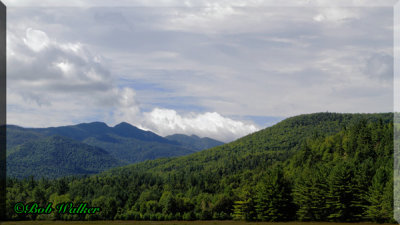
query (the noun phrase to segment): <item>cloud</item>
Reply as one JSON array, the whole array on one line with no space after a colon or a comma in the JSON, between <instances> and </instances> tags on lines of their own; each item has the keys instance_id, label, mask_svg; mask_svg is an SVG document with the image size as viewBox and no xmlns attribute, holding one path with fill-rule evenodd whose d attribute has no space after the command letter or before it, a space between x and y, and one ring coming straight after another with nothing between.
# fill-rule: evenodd
<instances>
[{"instance_id":1,"label":"cloud","mask_svg":"<svg viewBox=\"0 0 400 225\"><path fill-rule=\"evenodd\" d=\"M50 40L44 31L28 28L23 38L16 37L11 31L8 40L10 43L8 46L8 64L9 87L14 89L26 96L35 96L36 101L40 106L44 101L51 105L50 98L56 98L66 94L73 99L80 99L82 94L97 95L101 98L106 97L105 93L109 94L115 91L112 83L109 71L99 62L99 57L94 55L80 43L60 43L54 40ZM53 96L48 96L47 92L51 92Z\"/></svg>"},{"instance_id":2,"label":"cloud","mask_svg":"<svg viewBox=\"0 0 400 225\"><path fill-rule=\"evenodd\" d=\"M130 87L118 87L110 72L103 64L102 55L92 53L83 43L62 42L52 39L42 30L27 28L23 37L18 37L10 31L8 50L9 85L7 90L9 110L8 115L8 123L36 127L63 125L79 122L87 122L92 119L101 120L113 124L125 121L145 129L151 130L163 135L178 133L215 137L225 141L229 141L257 130L256 126L224 117L217 113L193 114L189 117L181 116L174 110L162 108L156 108L149 112L144 112L137 99L136 92ZM174 57L174 53L160 52L159 57Z\"/></svg>"},{"instance_id":3,"label":"cloud","mask_svg":"<svg viewBox=\"0 0 400 225\"><path fill-rule=\"evenodd\" d=\"M350 8L341 8L335 7L337 8L321 8L320 13L313 17L313 19L318 22L325 22L323 21L338 23L342 23L351 20L355 19L359 19L358 11L354 8L348 9Z\"/></svg>"},{"instance_id":4,"label":"cloud","mask_svg":"<svg viewBox=\"0 0 400 225\"><path fill-rule=\"evenodd\" d=\"M128 122L135 125L140 126L141 128L145 128L141 126L142 116L141 110L138 103L136 98L136 94L134 90L130 88L124 88L121 90L119 90L118 106L114 111L113 116L114 114L114 124L118 122Z\"/></svg>"},{"instance_id":5,"label":"cloud","mask_svg":"<svg viewBox=\"0 0 400 225\"><path fill-rule=\"evenodd\" d=\"M176 133L183 133L188 134L192 133L202 137L210 136L223 141L230 141L256 131L260 129L252 124L247 124L243 122L230 119L222 116L216 112L208 112L200 114L193 113L183 116L179 115L175 110L156 108L150 112L144 113L145 120L143 126L151 129L163 135L168 135Z\"/></svg>"},{"instance_id":6,"label":"cloud","mask_svg":"<svg viewBox=\"0 0 400 225\"><path fill-rule=\"evenodd\" d=\"M10 109L8 115L8 122L28 126L46 126L63 124L74 121L80 121L94 117L104 118L108 115L107 108L119 106L115 99L120 98L119 90L113 82L109 72L102 64L100 55L92 54L82 43L60 42L51 38L42 30L31 28L27 28L24 35L16 36L17 30L12 30L8 32L7 58L8 76L7 92ZM29 120L27 116L22 116L22 112L33 116Z\"/></svg>"},{"instance_id":7,"label":"cloud","mask_svg":"<svg viewBox=\"0 0 400 225\"><path fill-rule=\"evenodd\" d=\"M113 112L114 118L114 124L125 121L135 125L142 129L150 130L160 135L165 136L178 133L191 135L194 134L201 137L210 137L227 142L231 141L261 129L251 122L243 122L239 120L234 120L223 116L216 112L196 113L192 112L184 114L179 114L176 110L164 108L155 108L148 112L143 111L136 99L136 95L133 89L129 88L120 89L119 107Z\"/></svg>"},{"instance_id":8,"label":"cloud","mask_svg":"<svg viewBox=\"0 0 400 225\"><path fill-rule=\"evenodd\" d=\"M373 79L378 80L390 81L391 82L393 80L394 72L393 64L394 60L393 56L385 53L377 53L372 55L366 59L365 66L363 70L363 72Z\"/></svg>"},{"instance_id":9,"label":"cloud","mask_svg":"<svg viewBox=\"0 0 400 225\"><path fill-rule=\"evenodd\" d=\"M23 39L24 43L35 52L38 52L42 50L48 45L49 41L48 37L47 37L46 33L43 32L39 30L35 30L31 28L28 28L26 32L26 38Z\"/></svg>"}]
</instances>

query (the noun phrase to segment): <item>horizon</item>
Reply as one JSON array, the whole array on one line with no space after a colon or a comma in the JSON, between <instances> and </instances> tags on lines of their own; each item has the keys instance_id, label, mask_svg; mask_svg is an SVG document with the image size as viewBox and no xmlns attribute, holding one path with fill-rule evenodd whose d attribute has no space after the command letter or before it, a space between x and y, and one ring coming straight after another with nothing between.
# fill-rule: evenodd
<instances>
[{"instance_id":1,"label":"horizon","mask_svg":"<svg viewBox=\"0 0 400 225\"><path fill-rule=\"evenodd\" d=\"M210 136L201 136L194 134L175 133L166 135L161 135L151 130L146 130L146 129L124 121L117 124L112 125L102 121L94 121L90 122L82 122L78 123L55 126L33 127L28 127L15 124L7 124L7 126L15 126L20 127L26 129L44 129L51 128L64 127L75 126L83 124L89 124L100 123L105 125L110 128L114 128L119 125L123 124L127 124L134 127L144 131L149 131L156 134L157 135L165 138L165 137L174 135L178 135L195 136L201 138L210 138L215 140L220 141L226 144L248 135L251 134L251 133L245 135L229 141L220 140L214 137ZM331 112L314 112L312 113L300 114L293 116L285 118L275 123L265 127L263 127L256 131L252 133L255 133L262 130L267 128L272 127L277 124L288 119L300 116L318 114L386 114L390 113L395 114L395 112L387 112L357 113L353 113Z\"/></svg>"}]
</instances>

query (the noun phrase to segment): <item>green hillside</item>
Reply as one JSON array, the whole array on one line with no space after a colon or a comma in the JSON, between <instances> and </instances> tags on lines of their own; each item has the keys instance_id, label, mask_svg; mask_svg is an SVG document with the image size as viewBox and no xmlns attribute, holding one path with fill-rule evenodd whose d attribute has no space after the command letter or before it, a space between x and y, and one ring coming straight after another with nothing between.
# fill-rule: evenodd
<instances>
[{"instance_id":1,"label":"green hillside","mask_svg":"<svg viewBox=\"0 0 400 225\"><path fill-rule=\"evenodd\" d=\"M392 222L392 200L391 180L393 153L393 114L353 114L317 113L289 118L274 126L249 135L230 143L183 157L154 160L109 170L99 175L79 179L71 178L52 181L26 181L11 180L8 184L8 198L11 209L13 202L24 200L45 201L55 199L64 199L77 202L86 201L94 205L103 205L103 210L100 214L84 217L75 216L69 219L124 219L155 220L230 219L264 221L304 220L309 221L365 221ZM18 188L31 186L20 193ZM40 196L33 195L38 191L46 193ZM19 218L10 212L8 217Z\"/></svg>"},{"instance_id":2,"label":"green hillside","mask_svg":"<svg viewBox=\"0 0 400 225\"><path fill-rule=\"evenodd\" d=\"M36 178L45 177L51 178L72 175L81 175L98 173L107 169L128 164L114 158L107 152L102 149L78 142L71 139L59 136L53 136L33 141L29 141L21 145L18 145L11 149L7 159L7 175L10 177L16 177L21 178L31 176L35 176Z\"/></svg>"},{"instance_id":3,"label":"green hillside","mask_svg":"<svg viewBox=\"0 0 400 225\"><path fill-rule=\"evenodd\" d=\"M393 121L393 113L377 114L350 114L328 113L316 113L314 114L302 115L289 118L277 124L241 138L233 142L210 149L186 156L173 159L158 160L142 164L131 165L133 169L143 170L164 171L162 172L175 171L178 169L185 169L185 171L194 171L198 170L207 171L214 174L213 177L225 175L229 175L237 171L252 170L256 169L261 170L278 161L283 161L287 159L295 152L299 150L303 141L307 139L319 136L326 136L334 134L338 132L342 129L363 120L372 122L376 122L380 120L384 123L388 123Z\"/></svg>"},{"instance_id":4,"label":"green hillside","mask_svg":"<svg viewBox=\"0 0 400 225\"><path fill-rule=\"evenodd\" d=\"M223 142L212 139L207 137L201 138L195 135L187 136L189 135L179 134L173 134L175 135L170 135L165 137L166 139L178 142L179 143L183 146L189 148L193 148L198 151L211 148L214 147L224 144Z\"/></svg>"}]
</instances>

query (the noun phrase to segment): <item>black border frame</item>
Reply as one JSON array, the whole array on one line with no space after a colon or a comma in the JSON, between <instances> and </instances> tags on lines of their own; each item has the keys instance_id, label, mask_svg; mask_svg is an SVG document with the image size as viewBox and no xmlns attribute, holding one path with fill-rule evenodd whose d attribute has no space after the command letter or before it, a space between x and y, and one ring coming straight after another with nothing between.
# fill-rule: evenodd
<instances>
[{"instance_id":1,"label":"black border frame","mask_svg":"<svg viewBox=\"0 0 400 225\"><path fill-rule=\"evenodd\" d=\"M4 221L6 216L5 209L6 211L6 17L6 7L0 0L0 221Z\"/></svg>"}]
</instances>

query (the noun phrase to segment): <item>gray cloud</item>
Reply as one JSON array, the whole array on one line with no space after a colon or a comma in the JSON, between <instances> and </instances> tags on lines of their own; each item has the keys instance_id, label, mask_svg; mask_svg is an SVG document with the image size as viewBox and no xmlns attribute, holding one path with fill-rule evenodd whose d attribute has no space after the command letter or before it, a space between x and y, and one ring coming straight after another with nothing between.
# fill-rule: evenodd
<instances>
[{"instance_id":1,"label":"gray cloud","mask_svg":"<svg viewBox=\"0 0 400 225\"><path fill-rule=\"evenodd\" d=\"M23 38L19 38L11 34L8 39L9 45L8 65L9 67L8 73L10 88L18 88L23 92L28 90L35 93L31 98L36 100L39 104L43 104L48 98L46 93L59 94L63 94L67 93L70 96L85 94L91 95L96 94L98 95L104 92L110 91L113 87L111 83L111 78L108 70L102 67L99 57L93 55L79 43L59 43L50 39L44 32L30 28L28 28Z\"/></svg>"},{"instance_id":2,"label":"gray cloud","mask_svg":"<svg viewBox=\"0 0 400 225\"><path fill-rule=\"evenodd\" d=\"M393 81L394 72L393 67L393 60L394 60L393 56L388 54L382 53L376 53L366 59L365 66L363 70L364 73L370 77L374 79L381 80L387 80L391 82Z\"/></svg>"}]
</instances>

